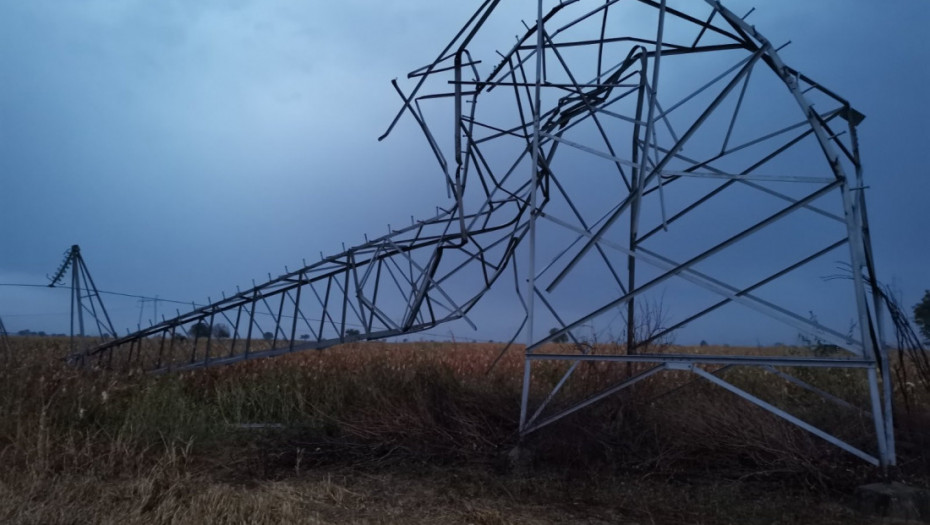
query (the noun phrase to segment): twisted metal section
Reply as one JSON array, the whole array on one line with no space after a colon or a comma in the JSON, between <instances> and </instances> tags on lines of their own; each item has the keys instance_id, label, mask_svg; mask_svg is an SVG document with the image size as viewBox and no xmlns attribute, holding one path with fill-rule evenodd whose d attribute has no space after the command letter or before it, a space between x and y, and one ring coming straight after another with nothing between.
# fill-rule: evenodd
<instances>
[{"instance_id":1,"label":"twisted metal section","mask_svg":"<svg viewBox=\"0 0 930 525\"><path fill-rule=\"evenodd\" d=\"M418 332L447 321L463 318L504 271L526 226L518 220L523 212L518 202L511 200L494 204L494 209L465 217L472 226L467 238L454 228L462 217L445 210L432 219L419 222L244 291L97 347L85 356L112 367L139 367L156 373L220 365L308 349L320 349L349 341L371 340ZM465 278L475 292L463 298L445 291L448 282ZM227 327L228 333L217 339L219 323Z\"/></svg>"},{"instance_id":2,"label":"twisted metal section","mask_svg":"<svg viewBox=\"0 0 930 525\"><path fill-rule=\"evenodd\" d=\"M669 371L686 371L786 420L877 466L895 464L889 369L883 343L882 316L867 219L856 128L864 118L848 101L783 62L776 47L745 20L716 1L616 0L539 2L537 16L504 51L490 54L499 37L494 25L508 16L498 0L485 0L432 62L408 74L409 85L392 82L403 103L381 140L406 120L422 133L452 203L432 217L205 306L104 344L74 358L159 372L219 365L342 343L410 334L468 316L480 299L505 276L512 279L523 317L513 322L527 342L519 429L522 437L641 381ZM796 368L853 369L867 381L876 451L833 435L724 379L721 371L732 367L755 367L843 406L849 404L788 373ZM763 356L672 354L653 351L654 340L737 306L829 345L836 355L781 355ZM850 310L856 329L847 331L808 315L803 301L782 291L810 275L825 258L841 258L853 274L836 305ZM705 297L660 329L641 335L642 305L669 286L686 286ZM584 400L558 400L577 368L593 361L627 364L627 373L617 383ZM583 341L583 330L622 320L621 352L605 353ZM570 362L555 386L543 395L532 394L532 368L539 361ZM217 337L219 322L229 327L227 336ZM556 328L540 336L544 322ZM550 345L563 338L577 344Z\"/></svg>"}]
</instances>

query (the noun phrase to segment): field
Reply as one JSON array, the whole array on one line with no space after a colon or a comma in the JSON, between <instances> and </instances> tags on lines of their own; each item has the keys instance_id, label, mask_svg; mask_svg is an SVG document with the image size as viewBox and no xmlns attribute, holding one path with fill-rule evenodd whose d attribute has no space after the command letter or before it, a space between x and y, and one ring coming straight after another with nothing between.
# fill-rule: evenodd
<instances>
[{"instance_id":1,"label":"field","mask_svg":"<svg viewBox=\"0 0 930 525\"><path fill-rule=\"evenodd\" d=\"M657 376L534 434L525 445L526 455L513 462L522 370L521 348L511 349L489 373L501 344L411 343L359 343L215 369L161 376L119 375L97 370L74 371L63 363L67 339L15 337L0 373L0 523L869 523L876 522L847 508L855 486L879 479L876 469L722 391L678 373ZM754 370L734 370L725 376L866 448L872 437L868 419L839 409ZM900 467L891 475L915 485L928 485L930 428L925 390L908 384L910 409L896 411ZM626 374L626 368L594 364L582 366L563 394L567 400L580 398ZM830 375L811 370L807 379L864 406L865 385L853 372ZM550 386L567 364L536 366L533 383ZM765 349L727 349L733 352L760 352Z\"/></svg>"}]
</instances>

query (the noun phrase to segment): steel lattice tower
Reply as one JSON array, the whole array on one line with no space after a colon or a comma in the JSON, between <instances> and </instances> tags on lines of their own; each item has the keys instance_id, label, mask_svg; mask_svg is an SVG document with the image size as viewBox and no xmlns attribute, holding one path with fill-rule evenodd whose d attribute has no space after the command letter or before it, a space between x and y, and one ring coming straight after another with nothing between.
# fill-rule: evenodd
<instances>
[{"instance_id":1,"label":"steel lattice tower","mask_svg":"<svg viewBox=\"0 0 930 525\"><path fill-rule=\"evenodd\" d=\"M53 276L49 277L50 281L49 287L53 287L64 282L69 269L71 273L70 344L72 358L83 360L84 349L117 338L116 332L81 253L79 245L75 245L65 252L63 260L59 267ZM85 316L89 317L93 321L97 334L88 339L89 334L85 330Z\"/></svg>"},{"instance_id":2,"label":"steel lattice tower","mask_svg":"<svg viewBox=\"0 0 930 525\"><path fill-rule=\"evenodd\" d=\"M513 287L521 308L512 325L526 341L520 431L523 436L656 374L686 372L715 384L875 465L894 465L890 375L882 337L882 314L869 235L856 127L865 117L837 94L784 63L777 48L744 19L715 1L618 0L539 2L535 24L528 24L506 50L493 55L501 36L493 29L500 0L485 0L434 61L408 74L409 87L393 82L403 106L382 138L403 122L420 130L449 191L450 205L430 217L218 301L97 347L88 354L103 364L165 372L226 364L362 339L371 340L419 332L448 321L465 319L491 287ZM854 371L866 380L875 447L873 452L835 436L723 378L723 370L751 366L845 406L850 405L792 373L807 368ZM717 352L675 353L657 351L654 343L675 330L739 310L804 333L822 351L740 355ZM590 362L625 363L630 375L594 396L558 406L558 395L578 367ZM829 291L840 291L833 305L854 317L854 328L837 328L835 320L819 321L806 301L824 287L820 267L840 261L850 278L831 282ZM686 313L643 334L650 301L665 290L687 290ZM531 397L532 369L539 361L568 361L563 377L547 396ZM585 327L621 319L620 352L585 342ZM215 340L211 330L219 321L231 325L231 338ZM211 329L190 335L187 327L201 322ZM254 335L268 332L274 337L260 342ZM548 344L566 337L573 344Z\"/></svg>"}]
</instances>

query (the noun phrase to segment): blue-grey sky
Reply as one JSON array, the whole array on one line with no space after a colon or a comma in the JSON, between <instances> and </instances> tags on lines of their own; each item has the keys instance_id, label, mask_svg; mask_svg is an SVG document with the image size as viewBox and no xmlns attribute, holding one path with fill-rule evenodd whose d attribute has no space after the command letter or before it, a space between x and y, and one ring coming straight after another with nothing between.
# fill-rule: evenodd
<instances>
[{"instance_id":1,"label":"blue-grey sky","mask_svg":"<svg viewBox=\"0 0 930 525\"><path fill-rule=\"evenodd\" d=\"M0 0L0 283L45 283L69 245L78 244L100 289L201 303L300 264L364 240L363 234L384 234L388 223L406 223L412 215L425 217L446 198L443 183L422 138L408 126L382 143L376 141L400 105L389 81L430 61L479 2L381 1L314 2L241 0L233 2ZM930 49L921 33L930 19L930 3L918 0L839 0L752 2L724 2L738 13L757 7L749 20L777 44L793 41L781 54L788 63L844 96L868 118L859 126L873 239L880 278L898 285L908 306L930 287L930 216L925 212L930 191L930 107L924 98L930 78ZM68 295L56 290L0 287L0 316L9 328L67 332ZM141 317L135 300L104 297L121 333ZM535 1L504 1L505 16L530 20L535 17ZM463 329L460 336L499 339L510 335L504 327L492 324L478 335ZM523 28L503 26L502 48Z\"/></svg>"}]
</instances>

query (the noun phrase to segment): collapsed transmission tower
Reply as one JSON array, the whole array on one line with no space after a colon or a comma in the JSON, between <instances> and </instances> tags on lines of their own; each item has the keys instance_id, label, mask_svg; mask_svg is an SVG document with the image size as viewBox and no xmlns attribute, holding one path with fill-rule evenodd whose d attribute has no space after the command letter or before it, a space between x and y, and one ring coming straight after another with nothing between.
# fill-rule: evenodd
<instances>
[{"instance_id":1,"label":"collapsed transmission tower","mask_svg":"<svg viewBox=\"0 0 930 525\"><path fill-rule=\"evenodd\" d=\"M500 35L491 28L506 15L499 0L486 0L430 64L410 72L408 89L393 81L403 106L382 139L403 122L422 132L452 201L437 214L215 302L98 346L86 354L102 365L163 372L221 365L357 340L373 340L418 332L458 318L473 325L469 314L491 287L513 288L520 313L512 325L526 341L519 431L523 437L584 407L657 374L692 374L790 422L875 465L894 465L890 376L882 339L882 315L867 222L857 129L864 116L840 96L785 63L772 42L718 1L627 0L539 2L536 17L501 53L492 54ZM858 375L867 386L868 435L836 436L726 378L725 369L749 367L848 409L852 405L803 379L812 368ZM656 352L651 343L677 329L750 324L758 320L786 327L819 344L809 353L797 348L752 355L728 354L710 347L689 353ZM560 394L577 369L592 362L632 365L630 376L584 400L561 400ZM654 333L641 334L643 306L668 289L675 293L677 317ZM622 352L608 352L596 344L550 345L556 339L583 342L583 327L607 325L620 318ZM546 394L533 393L532 371L539 361L566 361L561 379ZM838 260L852 268L851 281L824 284L821 268ZM812 312L828 292L832 315L822 322ZM218 323L229 325L229 338L214 337ZM836 328L852 316L854 329Z\"/></svg>"},{"instance_id":2,"label":"collapsed transmission tower","mask_svg":"<svg viewBox=\"0 0 930 525\"><path fill-rule=\"evenodd\" d=\"M99 293L81 254L79 245L74 245L65 252L63 260L58 269L50 279L49 288L63 283L70 268L71 272L70 348L72 356L83 356L83 350L104 341L116 338L116 332L105 308ZM91 336L85 332L85 315L89 316L96 328L96 336Z\"/></svg>"}]
</instances>

